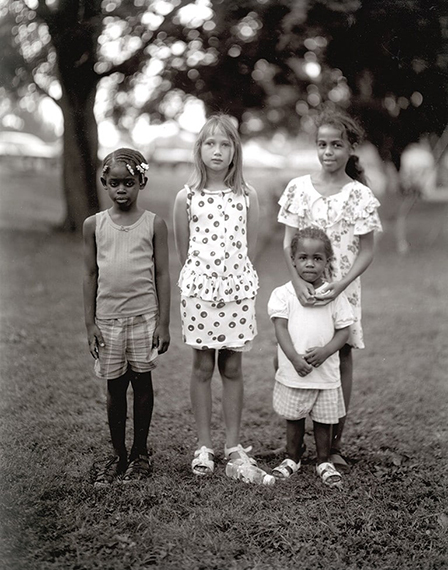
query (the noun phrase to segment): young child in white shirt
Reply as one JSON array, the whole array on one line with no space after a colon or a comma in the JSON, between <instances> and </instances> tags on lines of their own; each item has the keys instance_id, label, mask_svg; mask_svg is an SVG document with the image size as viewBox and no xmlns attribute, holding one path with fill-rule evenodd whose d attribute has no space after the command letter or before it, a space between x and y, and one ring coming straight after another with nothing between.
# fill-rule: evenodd
<instances>
[{"instance_id":1,"label":"young child in white shirt","mask_svg":"<svg viewBox=\"0 0 448 570\"><path fill-rule=\"evenodd\" d=\"M325 484L331 487L340 486L341 475L329 460L333 426L346 414L341 386L338 351L347 341L349 333L348 327L355 321L345 293L341 293L335 300L325 305L303 306L298 299L292 283L288 282L272 292L268 305L268 313L274 324L278 347L278 368L276 372L273 402L275 411L286 420L287 457L272 473L278 478L288 478L299 470L305 430L305 419L309 414L313 422L317 456L317 473ZM323 230L316 227L306 227L295 234L291 244L291 258L298 275L305 281L312 284L316 292L331 278L333 251L330 240Z\"/></svg>"}]
</instances>

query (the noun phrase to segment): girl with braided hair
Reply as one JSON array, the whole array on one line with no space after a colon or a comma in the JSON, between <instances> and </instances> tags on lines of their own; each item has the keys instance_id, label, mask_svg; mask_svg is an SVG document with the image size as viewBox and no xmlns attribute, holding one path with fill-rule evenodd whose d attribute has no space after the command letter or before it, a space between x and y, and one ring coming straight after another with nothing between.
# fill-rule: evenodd
<instances>
[{"instance_id":1,"label":"girl with braided hair","mask_svg":"<svg viewBox=\"0 0 448 570\"><path fill-rule=\"evenodd\" d=\"M153 388L151 371L155 368L157 355L167 351L170 340L169 331L170 285L166 223L157 215L138 206L138 194L146 187L148 165L141 153L133 149L121 148L106 156L103 162L101 182L112 202L110 208L86 219L83 228L85 258L84 291L85 320L90 351L95 360L95 372L98 377L107 380L107 415L114 454L97 473L95 487L107 487L119 476L125 483L146 478L150 475L151 467L147 447L147 441L153 408ZM125 441L127 406L127 390L131 382L134 396L134 438L132 448L128 457Z\"/></svg>"},{"instance_id":2,"label":"girl with braided hair","mask_svg":"<svg viewBox=\"0 0 448 570\"><path fill-rule=\"evenodd\" d=\"M317 173L296 178L290 181L280 199L279 222L285 224L284 245L285 258L298 299L304 306L328 303L335 300L344 290L354 311L355 321L351 327L348 342L340 349L340 363L342 387L346 409L348 409L351 394L353 374L352 348L364 348L363 334L361 324L361 295L360 276L372 262L374 254L374 231L381 231L381 225L377 210L380 204L366 183L362 168L354 152L363 139L363 132L358 123L344 113L326 111L317 118L316 124L317 130L316 145L321 168ZM317 294L313 284L305 281L298 276L291 261L291 240L297 230L308 226L317 226L326 232L334 249L335 259L335 279L327 285L325 296ZM349 466L341 454L341 437L345 422L344 417L339 420L332 444L331 460L344 470Z\"/></svg>"}]
</instances>

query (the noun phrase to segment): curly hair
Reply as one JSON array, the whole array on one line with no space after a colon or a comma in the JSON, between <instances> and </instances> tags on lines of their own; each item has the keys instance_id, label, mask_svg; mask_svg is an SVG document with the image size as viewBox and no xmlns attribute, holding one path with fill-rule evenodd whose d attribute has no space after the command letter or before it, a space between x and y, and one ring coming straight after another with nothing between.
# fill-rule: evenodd
<instances>
[{"instance_id":1,"label":"curly hair","mask_svg":"<svg viewBox=\"0 0 448 570\"><path fill-rule=\"evenodd\" d=\"M294 235L290 247L291 257L293 260L297 252L300 241L304 239L313 239L321 241L324 246L324 251L328 261L326 272L327 279L332 279L335 273L334 264L335 261L334 252L331 242L327 234L321 229L315 226L309 226L297 231Z\"/></svg>"},{"instance_id":2,"label":"curly hair","mask_svg":"<svg viewBox=\"0 0 448 570\"><path fill-rule=\"evenodd\" d=\"M364 130L357 120L344 113L337 111L325 110L315 118L315 122L316 132L321 127L325 125L331 126L340 130L342 137L346 139L351 146L361 144L365 137ZM367 183L363 167L361 165L358 156L352 154L347 163L345 172L353 179L365 184Z\"/></svg>"}]
</instances>

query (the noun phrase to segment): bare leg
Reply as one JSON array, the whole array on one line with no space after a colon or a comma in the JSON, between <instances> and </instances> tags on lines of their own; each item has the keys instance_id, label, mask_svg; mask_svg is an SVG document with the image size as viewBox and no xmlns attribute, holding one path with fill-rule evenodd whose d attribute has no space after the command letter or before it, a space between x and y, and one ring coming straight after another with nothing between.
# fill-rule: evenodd
<instances>
[{"instance_id":1,"label":"bare leg","mask_svg":"<svg viewBox=\"0 0 448 570\"><path fill-rule=\"evenodd\" d=\"M297 463L300 461L303 451L303 443L305 432L305 418L298 420L286 420L286 450L288 457Z\"/></svg>"},{"instance_id":2,"label":"bare leg","mask_svg":"<svg viewBox=\"0 0 448 570\"><path fill-rule=\"evenodd\" d=\"M243 398L244 394L242 370L242 353L229 350L221 350L218 354L218 365L223 384L223 394L222 399L223 413L226 430L226 445L228 448L233 447L239 444L239 436L243 404Z\"/></svg>"},{"instance_id":3,"label":"bare leg","mask_svg":"<svg viewBox=\"0 0 448 570\"><path fill-rule=\"evenodd\" d=\"M328 462L330 451L332 428L332 424L325 424L314 421L313 423L314 427L314 434L316 446L317 458L317 465L320 465L321 463Z\"/></svg>"},{"instance_id":4,"label":"bare leg","mask_svg":"<svg viewBox=\"0 0 448 570\"><path fill-rule=\"evenodd\" d=\"M215 363L215 349L202 350L193 349L193 367L190 388L190 394L193 412L195 419L198 437L198 447L206 446L213 449L211 437L211 417L212 407L211 384Z\"/></svg>"},{"instance_id":5,"label":"bare leg","mask_svg":"<svg viewBox=\"0 0 448 570\"><path fill-rule=\"evenodd\" d=\"M148 455L147 442L154 404L154 398L151 372L141 373L137 373L133 372L131 380L134 393L134 440L130 455L130 461L141 455Z\"/></svg>"},{"instance_id":6,"label":"bare leg","mask_svg":"<svg viewBox=\"0 0 448 570\"><path fill-rule=\"evenodd\" d=\"M341 381L345 407L347 415L348 411L352 392L353 374L353 362L351 346L346 344L339 352L340 360L340 365ZM340 453L341 448L341 441L346 419L346 416L339 419L339 423L335 427L333 434L333 440L331 445L332 451Z\"/></svg>"},{"instance_id":7,"label":"bare leg","mask_svg":"<svg viewBox=\"0 0 448 570\"><path fill-rule=\"evenodd\" d=\"M108 420L112 444L116 455L120 458L120 462L127 463L127 453L125 441L126 422L127 410L127 400L126 396L131 376L129 369L124 375L116 379L108 380L107 385L107 410Z\"/></svg>"}]
</instances>

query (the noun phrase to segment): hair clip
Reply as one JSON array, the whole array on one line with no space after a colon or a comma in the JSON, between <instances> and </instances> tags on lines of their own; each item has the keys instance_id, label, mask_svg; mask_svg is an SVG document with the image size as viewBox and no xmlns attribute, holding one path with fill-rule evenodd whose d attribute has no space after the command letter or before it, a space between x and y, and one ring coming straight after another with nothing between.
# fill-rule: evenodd
<instances>
[{"instance_id":1,"label":"hair clip","mask_svg":"<svg viewBox=\"0 0 448 570\"><path fill-rule=\"evenodd\" d=\"M149 165L143 162L141 164L137 164L136 167L137 170L142 174L149 169Z\"/></svg>"},{"instance_id":2,"label":"hair clip","mask_svg":"<svg viewBox=\"0 0 448 570\"><path fill-rule=\"evenodd\" d=\"M132 176L133 175L135 174L133 168L129 165L131 164L126 163L126 167Z\"/></svg>"}]
</instances>

